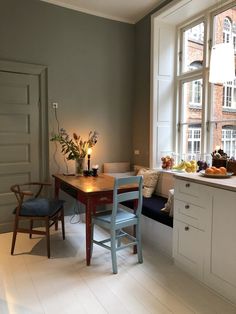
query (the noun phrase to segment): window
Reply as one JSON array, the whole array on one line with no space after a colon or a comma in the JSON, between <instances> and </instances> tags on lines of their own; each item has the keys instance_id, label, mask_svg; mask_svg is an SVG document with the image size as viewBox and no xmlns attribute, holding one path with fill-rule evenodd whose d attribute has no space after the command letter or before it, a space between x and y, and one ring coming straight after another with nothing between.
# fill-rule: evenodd
<instances>
[{"instance_id":1,"label":"window","mask_svg":"<svg viewBox=\"0 0 236 314\"><path fill-rule=\"evenodd\" d=\"M232 37L233 40L234 50L236 54L236 22L233 22L232 27L232 35L233 39Z\"/></svg>"},{"instance_id":2,"label":"window","mask_svg":"<svg viewBox=\"0 0 236 314\"><path fill-rule=\"evenodd\" d=\"M223 29L223 41L224 43L228 43L230 42L232 37L231 36L231 20L230 22L229 18L225 18L224 20Z\"/></svg>"},{"instance_id":3,"label":"window","mask_svg":"<svg viewBox=\"0 0 236 314\"><path fill-rule=\"evenodd\" d=\"M203 111L202 108L203 104L202 101L203 89L204 49L205 45L204 38L204 31L205 25L202 19L200 21L184 28L181 32L181 36L182 50L184 51L183 56L179 61L182 65L182 69L178 76L178 80L180 89L179 96L180 94L179 129L179 135L178 142L179 149L178 153L187 157L185 158L189 160L201 152L201 135L202 115Z\"/></svg>"},{"instance_id":4,"label":"window","mask_svg":"<svg viewBox=\"0 0 236 314\"><path fill-rule=\"evenodd\" d=\"M234 82L226 82L228 83L224 84L223 91L223 108L226 109L236 109L236 80L232 81Z\"/></svg>"},{"instance_id":5,"label":"window","mask_svg":"<svg viewBox=\"0 0 236 314\"><path fill-rule=\"evenodd\" d=\"M217 13L210 18L208 13L197 21L192 22L179 29L179 42L178 63L176 81L178 93L178 104L179 108L177 125L179 130L176 141L176 152L183 156L190 158L199 154L203 155L208 154L215 150L215 146L221 146L228 155L236 157L236 80L222 84L208 84L208 67L207 63L209 62L207 38L213 33L212 44L227 42L233 42L235 46L236 28L236 7L224 9L222 6L222 11Z\"/></svg>"},{"instance_id":6,"label":"window","mask_svg":"<svg viewBox=\"0 0 236 314\"><path fill-rule=\"evenodd\" d=\"M190 86L190 106L195 107L193 106L197 107L201 106L202 92L202 80L196 80L192 82Z\"/></svg>"},{"instance_id":7,"label":"window","mask_svg":"<svg viewBox=\"0 0 236 314\"><path fill-rule=\"evenodd\" d=\"M234 156L235 158L236 152L236 127L234 126L230 126L230 125L228 126L223 126L222 129L222 147L225 153L227 153L228 156Z\"/></svg>"},{"instance_id":8,"label":"window","mask_svg":"<svg viewBox=\"0 0 236 314\"><path fill-rule=\"evenodd\" d=\"M235 105L235 101L236 101L235 97L236 91L236 81L232 82L231 80L231 82L227 82L223 87L223 108L225 109L236 108ZM236 36L235 23L233 23L233 27L231 21L227 16L225 19L224 17L223 32L223 42L227 43L232 42L234 46L234 50L236 51Z\"/></svg>"},{"instance_id":9,"label":"window","mask_svg":"<svg viewBox=\"0 0 236 314\"><path fill-rule=\"evenodd\" d=\"M200 152L201 133L201 125L193 125L188 128L188 152L187 150L188 155L188 159L195 159L196 157Z\"/></svg>"},{"instance_id":10,"label":"window","mask_svg":"<svg viewBox=\"0 0 236 314\"><path fill-rule=\"evenodd\" d=\"M150 125L151 126L150 163L151 167L158 167L160 163L161 152L166 151L175 153L180 159L196 155L200 158L208 158L217 146L223 146L222 135L226 126L236 127L236 81L223 84L209 84L209 66L212 46L225 42L233 42L236 49L236 3L232 1L214 7L210 6L210 1L206 0L206 5L201 2L202 7L192 15L189 9L194 3L181 0L164 11L153 15L152 24L153 28L152 37L152 43L151 100ZM171 19L174 11L176 19ZM206 8L209 3L209 9Z\"/></svg>"},{"instance_id":11,"label":"window","mask_svg":"<svg viewBox=\"0 0 236 314\"><path fill-rule=\"evenodd\" d=\"M183 38L182 36L183 45L181 53L182 68L182 72L186 72L192 70L194 70L196 67L192 65L198 63L197 67L202 67L203 58L203 54L204 32L204 23L202 22L190 27L183 30Z\"/></svg>"}]
</instances>

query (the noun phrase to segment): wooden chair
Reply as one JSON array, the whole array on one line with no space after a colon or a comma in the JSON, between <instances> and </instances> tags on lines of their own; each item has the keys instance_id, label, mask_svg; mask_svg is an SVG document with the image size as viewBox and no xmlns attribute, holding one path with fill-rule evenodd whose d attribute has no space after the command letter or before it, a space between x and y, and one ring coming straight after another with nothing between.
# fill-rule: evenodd
<instances>
[{"instance_id":1,"label":"wooden chair","mask_svg":"<svg viewBox=\"0 0 236 314\"><path fill-rule=\"evenodd\" d=\"M93 243L101 246L111 251L112 265L113 273L116 274L117 272L117 264L116 253L117 251L132 245L132 246L137 245L138 260L139 264L143 262L142 254L141 241L140 219L141 215L142 203L142 183L143 181L142 176L130 176L132 177L115 178L113 197L113 202L112 211L108 212L100 213L92 217L92 233L91 237L92 241L91 246L91 253L93 250ZM101 241L94 240L94 225L97 225L101 227L109 230L110 237ZM135 191L119 190L120 186L128 184L137 184L138 190ZM129 208L119 205L121 203L126 201L130 201L132 207L133 201L137 201L135 213L133 209L125 210ZM135 234L136 235L132 236L123 230L124 227L135 226ZM121 244L121 238L125 237L130 241L125 244ZM110 245L105 244L110 241Z\"/></svg>"},{"instance_id":2,"label":"wooden chair","mask_svg":"<svg viewBox=\"0 0 236 314\"><path fill-rule=\"evenodd\" d=\"M18 232L23 233L29 233L30 238L32 238L32 234L45 235L46 237L47 251L47 255L50 259L50 227L54 225L56 230L58 229L58 222L60 219L62 226L62 231L63 241L65 238L64 215L64 207L63 209L64 202L63 200L51 199L43 198L39 197L43 187L51 185L50 183L31 182L23 184L17 184L10 187L11 191L15 194L18 204L14 211L15 217L11 250L11 255L13 255L15 246L16 238ZM45 230L34 230L34 221L44 221ZM20 227L20 220L29 220L29 228L24 228Z\"/></svg>"}]
</instances>

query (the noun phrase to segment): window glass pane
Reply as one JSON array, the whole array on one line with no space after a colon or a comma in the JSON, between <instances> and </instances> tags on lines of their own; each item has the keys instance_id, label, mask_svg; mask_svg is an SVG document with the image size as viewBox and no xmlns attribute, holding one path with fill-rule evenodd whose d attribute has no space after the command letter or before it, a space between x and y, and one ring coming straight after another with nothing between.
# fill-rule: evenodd
<instances>
[{"instance_id":1,"label":"window glass pane","mask_svg":"<svg viewBox=\"0 0 236 314\"><path fill-rule=\"evenodd\" d=\"M236 80L234 80L221 85L213 85L212 89L213 99L213 105L212 103L213 109L213 119L231 119L236 117L235 115L236 109Z\"/></svg>"},{"instance_id":2,"label":"window glass pane","mask_svg":"<svg viewBox=\"0 0 236 314\"><path fill-rule=\"evenodd\" d=\"M204 23L200 23L195 26L184 31L183 36L183 68L183 72L185 72L193 70L200 68L202 68L203 64L203 56L204 34Z\"/></svg>"},{"instance_id":3,"label":"window glass pane","mask_svg":"<svg viewBox=\"0 0 236 314\"><path fill-rule=\"evenodd\" d=\"M232 82L227 82L226 84L220 85L213 85L213 98L211 120L211 144L212 152L216 146L223 144L222 148L227 154L234 156L235 152L233 147L232 136L235 136L235 131L233 132L225 127L228 126L236 126L236 80ZM230 139L230 144L226 141Z\"/></svg>"},{"instance_id":4,"label":"window glass pane","mask_svg":"<svg viewBox=\"0 0 236 314\"><path fill-rule=\"evenodd\" d=\"M221 85L213 85L212 90L212 95L211 126L211 140L212 150L214 150L216 146L221 146L224 151L230 156L235 156L235 141L236 109L236 78L235 80L227 82ZM234 7L222 12L214 17L214 43L231 42L235 45L235 39L236 11L236 7Z\"/></svg>"},{"instance_id":5,"label":"window glass pane","mask_svg":"<svg viewBox=\"0 0 236 314\"><path fill-rule=\"evenodd\" d=\"M212 151L216 149L217 146L221 146L220 147L229 157L233 157L236 158L236 118L235 121L232 120L228 122L226 121L222 122L217 122L211 123L211 129L212 147Z\"/></svg>"},{"instance_id":6,"label":"window glass pane","mask_svg":"<svg viewBox=\"0 0 236 314\"><path fill-rule=\"evenodd\" d=\"M188 160L192 159L196 159L196 155L199 155L201 146L201 135L202 113L202 78L197 80L193 80L182 84L183 89L182 100L183 98L182 107L181 117L182 131L181 142L182 152L186 159Z\"/></svg>"},{"instance_id":7,"label":"window glass pane","mask_svg":"<svg viewBox=\"0 0 236 314\"><path fill-rule=\"evenodd\" d=\"M226 154L230 157L236 157L236 126L230 125L226 125L222 126L222 148Z\"/></svg>"},{"instance_id":8,"label":"window glass pane","mask_svg":"<svg viewBox=\"0 0 236 314\"><path fill-rule=\"evenodd\" d=\"M195 80L183 83L183 91L182 122L193 123L197 123L201 122L202 118L202 79L198 79L200 80Z\"/></svg>"},{"instance_id":9,"label":"window glass pane","mask_svg":"<svg viewBox=\"0 0 236 314\"><path fill-rule=\"evenodd\" d=\"M196 159L200 155L201 137L201 124L186 124L188 125L183 125L182 140L182 145L183 149L182 150L183 154L183 158L187 160Z\"/></svg>"}]
</instances>

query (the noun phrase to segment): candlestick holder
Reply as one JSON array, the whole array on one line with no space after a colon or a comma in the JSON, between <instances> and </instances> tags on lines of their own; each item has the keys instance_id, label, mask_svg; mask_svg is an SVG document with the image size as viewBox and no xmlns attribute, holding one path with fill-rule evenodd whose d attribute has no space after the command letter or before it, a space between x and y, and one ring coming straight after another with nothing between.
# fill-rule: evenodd
<instances>
[{"instance_id":1,"label":"candlestick holder","mask_svg":"<svg viewBox=\"0 0 236 314\"><path fill-rule=\"evenodd\" d=\"M92 150L91 148L88 148L87 155L88 153L88 172L90 172L90 162Z\"/></svg>"},{"instance_id":2,"label":"candlestick holder","mask_svg":"<svg viewBox=\"0 0 236 314\"><path fill-rule=\"evenodd\" d=\"M98 167L99 169L98 165L93 165L92 168L92 176L94 177L98 176Z\"/></svg>"}]
</instances>

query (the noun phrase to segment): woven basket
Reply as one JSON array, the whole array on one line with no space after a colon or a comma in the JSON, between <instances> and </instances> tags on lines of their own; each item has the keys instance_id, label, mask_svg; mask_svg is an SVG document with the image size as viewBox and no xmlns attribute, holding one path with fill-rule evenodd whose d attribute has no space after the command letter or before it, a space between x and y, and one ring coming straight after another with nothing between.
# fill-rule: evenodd
<instances>
[{"instance_id":1,"label":"woven basket","mask_svg":"<svg viewBox=\"0 0 236 314\"><path fill-rule=\"evenodd\" d=\"M226 159L215 158L212 158L212 166L214 166L218 168L223 167L227 168L226 167L227 161Z\"/></svg>"},{"instance_id":2,"label":"woven basket","mask_svg":"<svg viewBox=\"0 0 236 314\"><path fill-rule=\"evenodd\" d=\"M230 159L227 163L227 167L225 168L227 168L227 172L231 172L235 174L233 175L236 175L236 161L231 161Z\"/></svg>"}]
</instances>

